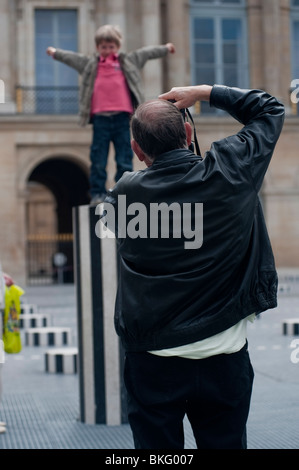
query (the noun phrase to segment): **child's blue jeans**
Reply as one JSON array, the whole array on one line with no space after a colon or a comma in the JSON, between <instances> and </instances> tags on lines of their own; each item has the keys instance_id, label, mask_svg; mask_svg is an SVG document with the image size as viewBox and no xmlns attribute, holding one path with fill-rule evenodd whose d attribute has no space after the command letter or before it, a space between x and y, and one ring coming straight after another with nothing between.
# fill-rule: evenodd
<instances>
[{"instance_id":1,"label":"child's blue jeans","mask_svg":"<svg viewBox=\"0 0 299 470\"><path fill-rule=\"evenodd\" d=\"M92 197L93 196L107 192L105 187L107 176L106 169L110 143L111 141L114 145L117 170L115 176L117 182L125 171L132 171L132 167L133 153L131 147L130 124L130 115L124 111L120 113L114 114L108 116L98 115L94 115L93 120L93 138L90 153L91 164L90 175L90 192Z\"/></svg>"}]
</instances>

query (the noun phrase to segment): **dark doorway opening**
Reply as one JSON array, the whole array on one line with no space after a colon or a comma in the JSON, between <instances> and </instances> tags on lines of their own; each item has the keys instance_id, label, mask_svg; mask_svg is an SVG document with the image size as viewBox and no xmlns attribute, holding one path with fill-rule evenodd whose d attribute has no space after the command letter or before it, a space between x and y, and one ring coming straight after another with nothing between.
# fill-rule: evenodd
<instances>
[{"instance_id":1,"label":"dark doorway opening","mask_svg":"<svg viewBox=\"0 0 299 470\"><path fill-rule=\"evenodd\" d=\"M54 158L44 161L35 168L28 179L29 195L32 188L39 188L35 193L35 197L29 197L27 203L27 284L64 283L72 283L74 279L73 257L72 207L89 204L89 181L88 176L75 162L62 158ZM51 198L49 198L49 191L52 197L52 213L51 210Z\"/></svg>"}]
</instances>

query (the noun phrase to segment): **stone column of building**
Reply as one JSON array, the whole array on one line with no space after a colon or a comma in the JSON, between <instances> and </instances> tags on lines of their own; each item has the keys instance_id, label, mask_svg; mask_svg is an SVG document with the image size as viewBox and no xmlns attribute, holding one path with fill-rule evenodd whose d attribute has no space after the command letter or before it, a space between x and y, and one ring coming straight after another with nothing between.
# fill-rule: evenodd
<instances>
[{"instance_id":1,"label":"stone column of building","mask_svg":"<svg viewBox=\"0 0 299 470\"><path fill-rule=\"evenodd\" d=\"M14 49L13 38L13 32L15 29L13 26L13 3L8 0L2 0L0 7L0 38L2 46L1 56L0 87L0 113L14 112L15 108L14 99L14 67L12 59L12 50Z\"/></svg>"},{"instance_id":2,"label":"stone column of building","mask_svg":"<svg viewBox=\"0 0 299 470\"><path fill-rule=\"evenodd\" d=\"M280 13L279 11L280 25L280 67L283 73L278 74L280 81L280 95L282 98L286 107L289 108L291 104L290 101L290 86L292 78L291 73L291 64L292 56L291 58L290 33L290 0L280 0Z\"/></svg>"},{"instance_id":3,"label":"stone column of building","mask_svg":"<svg viewBox=\"0 0 299 470\"><path fill-rule=\"evenodd\" d=\"M297 134L291 121L286 119L283 132L276 147L263 187L264 208L270 237L278 267L290 267L298 265L298 247L296 221L294 214L298 212L298 190L295 186L294 175L298 167L296 155L293 150L296 146ZM289 110L289 96L291 61L290 50L289 0L262 0L263 28L263 38L262 42L263 56L264 88L279 99L285 104L287 114Z\"/></svg>"},{"instance_id":4,"label":"stone column of building","mask_svg":"<svg viewBox=\"0 0 299 470\"><path fill-rule=\"evenodd\" d=\"M161 32L160 15L160 0L142 0L141 8L142 40L142 46L157 45L161 45L161 37L160 30ZM155 60L147 62L143 70L143 80L146 100L156 98L162 91L162 63L160 59L155 59Z\"/></svg>"},{"instance_id":5,"label":"stone column of building","mask_svg":"<svg viewBox=\"0 0 299 470\"><path fill-rule=\"evenodd\" d=\"M288 0L263 0L262 4L263 18L263 57L264 79L264 83L266 90L278 97L288 104L288 99L290 80L290 65L289 42L289 31ZM284 71L284 79L278 71L279 69Z\"/></svg>"},{"instance_id":6,"label":"stone column of building","mask_svg":"<svg viewBox=\"0 0 299 470\"><path fill-rule=\"evenodd\" d=\"M279 38L280 36L279 5L277 0L263 0L262 4L263 14L263 41L262 45L263 49L263 58L264 80L265 89L275 95L279 95L279 80L277 71L280 63L280 55Z\"/></svg>"},{"instance_id":7,"label":"stone column of building","mask_svg":"<svg viewBox=\"0 0 299 470\"><path fill-rule=\"evenodd\" d=\"M262 0L247 0L248 22L248 44L250 68L250 87L252 88L265 89L263 68L264 56L263 49L260 44L263 44L263 29L262 6Z\"/></svg>"},{"instance_id":8,"label":"stone column of building","mask_svg":"<svg viewBox=\"0 0 299 470\"><path fill-rule=\"evenodd\" d=\"M190 57L189 8L188 3L184 0L166 0L165 5L166 20L167 42L173 42L176 48L176 53L168 59L167 82L167 87L190 85Z\"/></svg>"}]
</instances>

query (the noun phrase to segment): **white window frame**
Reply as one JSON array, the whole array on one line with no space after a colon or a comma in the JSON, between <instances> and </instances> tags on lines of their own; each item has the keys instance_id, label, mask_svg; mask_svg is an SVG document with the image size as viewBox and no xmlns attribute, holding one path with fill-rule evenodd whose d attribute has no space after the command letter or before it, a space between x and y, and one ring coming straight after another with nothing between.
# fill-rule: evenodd
<instances>
[{"instance_id":1,"label":"white window frame","mask_svg":"<svg viewBox=\"0 0 299 470\"><path fill-rule=\"evenodd\" d=\"M62 3L66 5L62 9L76 9L78 12L78 51L88 54L94 52L94 33L97 27L95 15L91 15L91 5L89 1L77 0L69 0L66 2L61 2L61 0L51 0L51 2L43 0L32 0L24 2L20 2L19 16L17 24L17 45L18 51L17 64L17 68L19 75L16 82L26 86L35 86L35 43L34 30L35 10L45 8L57 9L62 8ZM89 21L90 27L86 29L86 18L90 19Z\"/></svg>"}]
</instances>

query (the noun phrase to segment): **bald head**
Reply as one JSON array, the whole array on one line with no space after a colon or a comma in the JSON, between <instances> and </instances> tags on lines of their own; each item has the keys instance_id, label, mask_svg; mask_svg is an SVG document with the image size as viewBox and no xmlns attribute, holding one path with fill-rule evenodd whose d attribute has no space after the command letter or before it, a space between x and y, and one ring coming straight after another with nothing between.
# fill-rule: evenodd
<instances>
[{"instance_id":1,"label":"bald head","mask_svg":"<svg viewBox=\"0 0 299 470\"><path fill-rule=\"evenodd\" d=\"M145 154L151 158L155 158L161 154L176 149L187 147L186 132L182 116L179 110L171 103L167 101L158 99L149 101L140 105L137 109L131 121L132 133L134 139Z\"/></svg>"}]
</instances>

